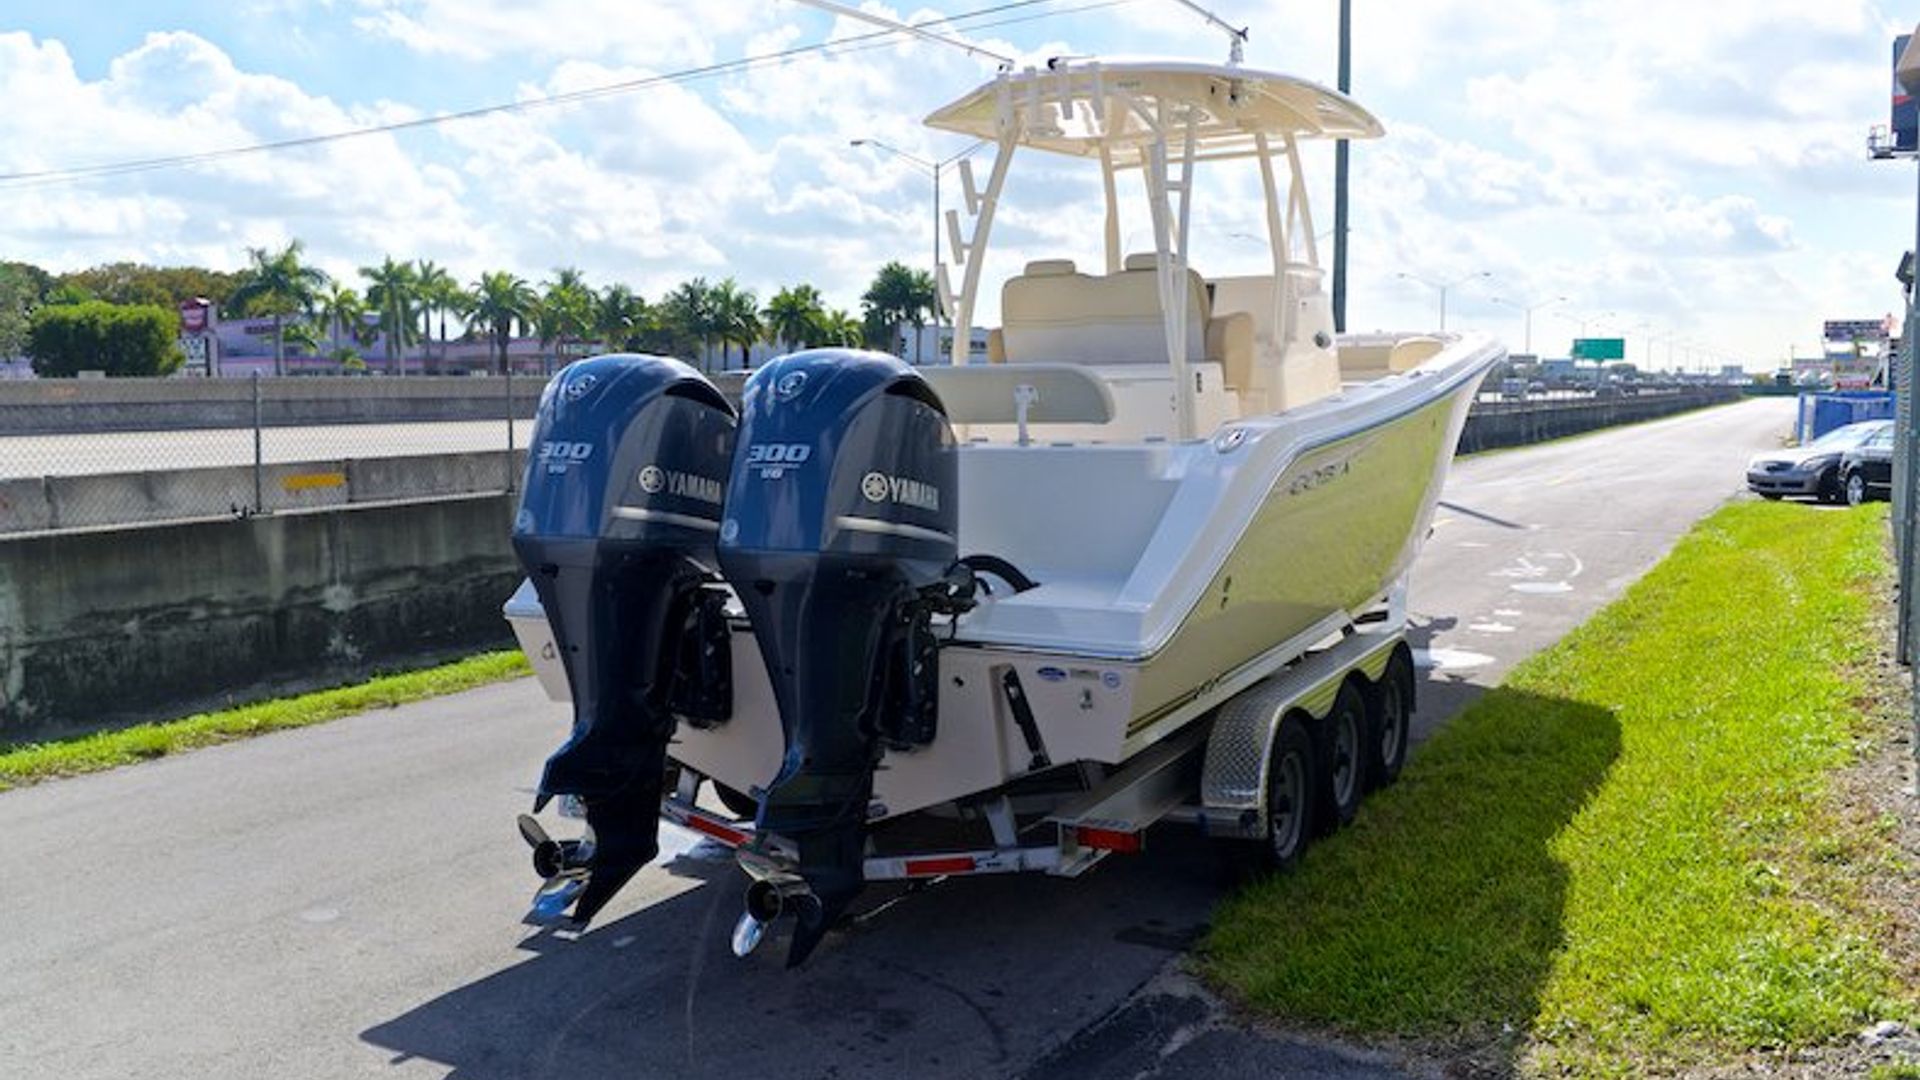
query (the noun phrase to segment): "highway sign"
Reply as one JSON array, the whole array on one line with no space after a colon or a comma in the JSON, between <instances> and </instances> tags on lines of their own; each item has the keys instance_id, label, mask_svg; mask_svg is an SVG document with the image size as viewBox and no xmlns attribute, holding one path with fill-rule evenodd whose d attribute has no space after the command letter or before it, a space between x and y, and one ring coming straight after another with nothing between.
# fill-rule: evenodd
<instances>
[{"instance_id":1,"label":"highway sign","mask_svg":"<svg viewBox=\"0 0 1920 1080\"><path fill-rule=\"evenodd\" d=\"M1571 357L1576 360L1602 361L1607 360L1620 360L1625 358L1625 341L1621 338L1602 338L1598 339L1578 338L1573 341Z\"/></svg>"}]
</instances>

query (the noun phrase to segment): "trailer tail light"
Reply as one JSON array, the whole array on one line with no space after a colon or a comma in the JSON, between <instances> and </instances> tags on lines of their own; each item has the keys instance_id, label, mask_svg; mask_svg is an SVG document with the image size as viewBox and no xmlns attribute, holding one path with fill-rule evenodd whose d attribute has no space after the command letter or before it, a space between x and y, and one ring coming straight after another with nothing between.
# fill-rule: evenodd
<instances>
[{"instance_id":1,"label":"trailer tail light","mask_svg":"<svg viewBox=\"0 0 1920 1080\"><path fill-rule=\"evenodd\" d=\"M1075 840L1082 847L1126 854L1138 853L1144 848L1141 833L1082 826L1075 828Z\"/></svg>"},{"instance_id":2,"label":"trailer tail light","mask_svg":"<svg viewBox=\"0 0 1920 1080\"><path fill-rule=\"evenodd\" d=\"M972 873L976 868L976 859L969 855L960 855L910 859L905 860L905 875L909 877L936 876Z\"/></svg>"},{"instance_id":3,"label":"trailer tail light","mask_svg":"<svg viewBox=\"0 0 1920 1080\"><path fill-rule=\"evenodd\" d=\"M732 847L743 846L750 838L750 834L697 813L688 813L684 819L687 827L716 839Z\"/></svg>"}]
</instances>

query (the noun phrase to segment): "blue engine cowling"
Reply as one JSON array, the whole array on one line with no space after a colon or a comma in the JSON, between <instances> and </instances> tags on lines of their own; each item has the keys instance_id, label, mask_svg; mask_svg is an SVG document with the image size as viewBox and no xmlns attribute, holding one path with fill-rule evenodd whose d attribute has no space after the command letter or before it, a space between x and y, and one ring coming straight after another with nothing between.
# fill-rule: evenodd
<instances>
[{"instance_id":1,"label":"blue engine cowling","mask_svg":"<svg viewBox=\"0 0 1920 1080\"><path fill-rule=\"evenodd\" d=\"M778 774L759 792L758 827L794 839L800 851L799 872L817 903L803 907L788 961L801 961L863 883L863 847L875 766L887 746L910 747L932 740L937 725L937 646L929 622L935 611L958 612L971 596L971 577L957 562L957 478L952 433L939 397L911 367L886 354L828 348L779 357L756 372L746 384L719 543L719 565L748 612L780 713L786 748Z\"/></svg>"},{"instance_id":2,"label":"blue engine cowling","mask_svg":"<svg viewBox=\"0 0 1920 1080\"><path fill-rule=\"evenodd\" d=\"M587 921L655 853L667 744L678 717L697 724L724 722L731 709L728 635L716 573L715 549L735 431L735 413L712 383L682 361L643 355L606 355L573 363L547 385L539 407L512 543L540 598L570 685L575 717L570 738L545 763L540 801L559 794L581 797L593 835L587 884L573 907L576 920Z\"/></svg>"}]
</instances>

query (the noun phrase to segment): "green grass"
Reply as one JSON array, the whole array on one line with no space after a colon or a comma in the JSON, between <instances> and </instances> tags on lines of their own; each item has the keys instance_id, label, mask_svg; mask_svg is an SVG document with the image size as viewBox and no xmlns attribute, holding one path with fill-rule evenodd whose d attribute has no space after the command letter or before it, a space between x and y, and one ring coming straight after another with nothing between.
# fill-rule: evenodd
<instances>
[{"instance_id":1,"label":"green grass","mask_svg":"<svg viewBox=\"0 0 1920 1080\"><path fill-rule=\"evenodd\" d=\"M1297 874L1263 881L1224 904L1201 954L1205 973L1243 1002L1272 1015L1350 1032L1504 1044L1522 1071L1606 1075L1842 1038L1873 1019L1910 1014L1911 993L1897 981L1854 882L1883 859L1886 839L1844 815L1834 799L1835 771L1853 761L1876 650L1872 591L1885 588L1884 509L1815 513L1789 504L1734 503L1701 523L1644 579L1560 644L1521 665L1420 750L1397 786L1374 795L1351 827L1311 850Z\"/></svg>"},{"instance_id":2,"label":"green grass","mask_svg":"<svg viewBox=\"0 0 1920 1080\"><path fill-rule=\"evenodd\" d=\"M1900 1061L1901 1062L1882 1063L1874 1065L1868 1074L1869 1080L1920 1080L1920 1062Z\"/></svg>"},{"instance_id":3,"label":"green grass","mask_svg":"<svg viewBox=\"0 0 1920 1080\"><path fill-rule=\"evenodd\" d=\"M135 762L268 732L307 726L353 714L455 692L531 673L531 668L518 649L483 654L436 667L377 677L364 683L161 722L156 722L69 739L22 745L0 750L0 790L53 778L111 769Z\"/></svg>"}]
</instances>

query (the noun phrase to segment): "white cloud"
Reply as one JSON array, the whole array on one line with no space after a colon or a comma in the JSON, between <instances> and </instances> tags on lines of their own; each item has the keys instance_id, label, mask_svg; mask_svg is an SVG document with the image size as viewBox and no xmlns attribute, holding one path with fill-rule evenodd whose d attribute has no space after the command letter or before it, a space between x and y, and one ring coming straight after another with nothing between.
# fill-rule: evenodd
<instances>
[{"instance_id":1,"label":"white cloud","mask_svg":"<svg viewBox=\"0 0 1920 1080\"><path fill-rule=\"evenodd\" d=\"M1821 318L1883 309L1895 297L1886 277L1910 221L1911 174L1862 160L1864 128L1885 118L1888 20L1872 0L1755 0L1739 5L1603 0L1411 0L1356 7L1356 86L1390 129L1386 141L1356 146L1352 291L1356 325L1425 325L1438 297L1398 273L1442 281L1492 271L1449 294L1449 319L1481 320L1519 340L1519 317L1490 298L1569 296L1573 312L1682 328L1764 361L1790 340L1811 341ZM965 143L918 126L921 116L990 75L992 65L944 46L909 40L828 49L740 73L406 133L75 184L0 187L12 256L63 269L122 258L237 266L246 248L301 237L324 267L343 276L384 256L436 259L465 279L502 267L536 280L565 263L656 295L688 276L733 277L761 291L807 279L849 307L885 258L925 264L933 227L924 170L850 139L879 139L921 158L950 155ZM288 41L360 40L370 56L336 55L337 83L221 46L216 36L162 30L81 74L62 42L0 32L0 100L34 103L0 115L0 171L23 171L185 152L352 128L425 112L402 87L444 82L450 103L538 97L872 32L873 26L773 0L720 4L683 0L339 0L277 7ZM1148 1L954 34L1023 59L1091 52L1223 57L1224 37L1175 4ZM1008 191L987 280L1032 258L1065 254L1098 264L1101 208L1092 172L1038 171L1029 156ZM1217 6L1252 26L1247 62L1333 81L1333 6L1270 1ZM1205 178L1194 212L1195 246L1212 272L1254 271L1264 259L1261 213L1250 177ZM1331 227L1329 153L1317 146L1308 156L1319 230ZM867 1L868 10L919 22L941 9ZM1540 313L1534 336L1572 330ZM1128 218L1129 247L1146 246L1144 225Z\"/></svg>"}]
</instances>

